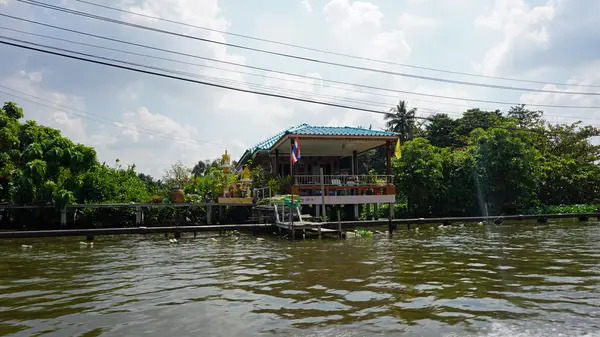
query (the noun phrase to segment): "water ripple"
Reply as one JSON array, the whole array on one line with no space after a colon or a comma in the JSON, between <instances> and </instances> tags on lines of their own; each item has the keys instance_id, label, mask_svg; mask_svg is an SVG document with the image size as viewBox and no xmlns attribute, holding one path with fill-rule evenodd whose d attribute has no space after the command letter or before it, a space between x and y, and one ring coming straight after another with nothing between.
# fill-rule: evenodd
<instances>
[{"instance_id":1,"label":"water ripple","mask_svg":"<svg viewBox=\"0 0 600 337\"><path fill-rule=\"evenodd\" d=\"M207 236L183 237L179 245L168 244L161 236L99 237L93 249L80 247L76 239L41 239L28 241L34 248L26 251L19 249L21 241L0 241L0 335L122 336L146 334L152 336L185 335L238 336L252 335L329 336L408 335L474 336L593 336L600 328L600 224L550 223L546 226L528 226L521 222L501 226L452 228L443 230L399 231L391 238L377 236L371 239L323 240L289 242L277 240L258 241L250 236L212 240Z\"/></svg>"}]
</instances>

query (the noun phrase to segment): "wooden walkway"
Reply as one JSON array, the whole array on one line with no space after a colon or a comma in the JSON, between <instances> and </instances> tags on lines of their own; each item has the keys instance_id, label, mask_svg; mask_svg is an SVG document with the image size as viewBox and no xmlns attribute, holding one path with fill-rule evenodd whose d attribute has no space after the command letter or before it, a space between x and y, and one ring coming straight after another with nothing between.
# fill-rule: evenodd
<instances>
[{"instance_id":1,"label":"wooden walkway","mask_svg":"<svg viewBox=\"0 0 600 337\"><path fill-rule=\"evenodd\" d=\"M144 234L171 233L176 236L186 232L190 233L203 232L215 232L236 230L240 231L257 230L274 227L294 232L304 230L324 233L340 233L346 229L388 226L388 230L393 231L397 225L406 225L409 230L414 225L433 224L473 223L482 222L499 224L505 221L515 221L536 220L543 223L551 219L577 219L584 221L600 219L600 213L578 213L580 214L524 215L477 217L431 218L401 219L386 219L336 222L310 222L300 221L293 224L293 231L291 223L278 221L274 224L238 224L160 227L142 227L87 229L24 231L0 231L0 239L80 236L89 237L101 235Z\"/></svg>"}]
</instances>

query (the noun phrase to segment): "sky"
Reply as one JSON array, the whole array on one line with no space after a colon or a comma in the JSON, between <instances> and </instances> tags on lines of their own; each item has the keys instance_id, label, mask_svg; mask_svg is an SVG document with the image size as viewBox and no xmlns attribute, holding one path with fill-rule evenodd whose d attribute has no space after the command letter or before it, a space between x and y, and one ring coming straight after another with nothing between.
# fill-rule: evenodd
<instances>
[{"instance_id":1,"label":"sky","mask_svg":"<svg viewBox=\"0 0 600 337\"><path fill-rule=\"evenodd\" d=\"M164 52L119 43L2 17L0 27L176 60L161 60L0 29L0 36L13 38L76 51L185 73L183 77L235 87L361 107L384 112L403 99L423 116L442 111L456 117L469 108L508 110L510 105L471 102L463 99L471 99L533 104L582 106L600 106L600 96L576 94L568 92L600 92L600 2L596 0L398 0L362 1L336 0L89 0L104 5L220 31L257 37L260 41L101 8L73 0L42 0L47 3L184 35L326 61L382 70L386 73L347 68L273 55L101 21L42 8L14 0L0 0L0 13L169 51ZM160 177L166 168L178 161L190 166L200 160L218 158L226 150L238 159L247 148L281 130L298 124L384 127L382 114L372 113L256 95L107 67L0 44L0 101L16 101L24 110L25 118L60 129L67 138L96 148L100 160L112 164L118 158L122 164L136 164L137 170ZM585 124L600 125L599 109L542 108L550 122L570 122L581 119ZM556 91L560 93L531 92L463 85L401 76L390 72L461 81ZM480 75L545 82L527 83L412 68L407 65ZM273 40L333 52L338 55L270 43L263 40ZM412 94L420 93L461 98L453 100ZM258 70L227 64L222 61L266 69ZM357 87L350 84L383 88L387 91ZM305 75L301 78L277 72Z\"/></svg>"}]
</instances>

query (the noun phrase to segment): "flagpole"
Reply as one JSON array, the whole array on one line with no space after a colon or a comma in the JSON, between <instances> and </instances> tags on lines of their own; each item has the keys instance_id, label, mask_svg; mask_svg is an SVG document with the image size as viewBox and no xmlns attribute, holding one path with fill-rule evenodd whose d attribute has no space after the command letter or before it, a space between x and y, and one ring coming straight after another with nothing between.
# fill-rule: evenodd
<instances>
[{"instance_id":1,"label":"flagpole","mask_svg":"<svg viewBox=\"0 0 600 337\"><path fill-rule=\"evenodd\" d=\"M294 147L294 142L292 138L290 138L290 159L289 157L290 165L290 189L293 185L294 187L294 164L292 159Z\"/></svg>"}]
</instances>

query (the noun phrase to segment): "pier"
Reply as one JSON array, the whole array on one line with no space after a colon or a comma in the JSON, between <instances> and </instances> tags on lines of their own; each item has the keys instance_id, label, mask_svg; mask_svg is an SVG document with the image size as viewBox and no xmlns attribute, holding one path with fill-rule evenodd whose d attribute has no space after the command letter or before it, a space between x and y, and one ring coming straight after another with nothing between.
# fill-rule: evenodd
<instances>
[{"instance_id":1,"label":"pier","mask_svg":"<svg viewBox=\"0 0 600 337\"><path fill-rule=\"evenodd\" d=\"M93 241L94 236L111 235L119 235L172 234L177 238L183 233L238 231L254 231L270 229L277 230L281 233L287 232L290 239L305 237L306 233L316 234L320 237L327 234L333 234L341 237L344 231L359 228L367 228L388 226L388 231L391 233L401 226L409 230L419 225L436 224L450 225L461 223L479 223L500 225L505 221L536 221L541 224L553 219L578 219L583 222L592 219L600 219L600 212L592 213L516 215L498 216L462 217L389 219L320 222L306 221L309 215L302 215L298 208L291 212L289 208L274 205L270 206L256 206L255 210L259 210L256 223L232 224L215 224L168 226L140 226L120 228L64 229L56 230L24 230L0 231L0 239L59 237L81 236ZM108 204L106 205L72 205L68 208L103 207L133 207L137 209L144 207L168 206L173 207L205 207L209 209L227 206L242 206L240 205L206 204ZM0 208L38 208L41 206L18 206L0 205Z\"/></svg>"}]
</instances>

